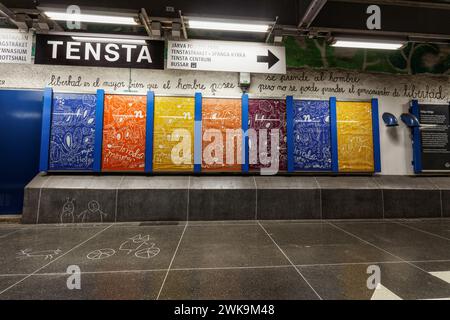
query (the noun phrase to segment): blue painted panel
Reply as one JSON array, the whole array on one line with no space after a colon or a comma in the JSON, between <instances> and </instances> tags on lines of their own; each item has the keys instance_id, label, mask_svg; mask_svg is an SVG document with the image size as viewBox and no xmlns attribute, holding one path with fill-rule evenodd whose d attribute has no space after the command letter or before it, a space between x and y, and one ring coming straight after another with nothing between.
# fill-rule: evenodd
<instances>
[{"instance_id":1,"label":"blue painted panel","mask_svg":"<svg viewBox=\"0 0 450 320\"><path fill-rule=\"evenodd\" d=\"M11 90L0 90L0 144L1 148L0 167L0 214L14 214L22 212L24 188L38 172L39 164L42 116L43 96L43 91Z\"/></svg>"},{"instance_id":2,"label":"blue painted panel","mask_svg":"<svg viewBox=\"0 0 450 320\"><path fill-rule=\"evenodd\" d=\"M330 109L330 105L328 101L303 100L294 100L294 116L293 122L294 128L293 132L294 142L294 160L295 170L300 171L332 171L331 144Z\"/></svg>"},{"instance_id":3,"label":"blue painted panel","mask_svg":"<svg viewBox=\"0 0 450 320\"><path fill-rule=\"evenodd\" d=\"M76 170L89 171L93 170L94 154L95 123L96 95L90 94L69 94L55 93L53 99L52 118L52 122L50 138L50 151L49 170Z\"/></svg>"}]
</instances>

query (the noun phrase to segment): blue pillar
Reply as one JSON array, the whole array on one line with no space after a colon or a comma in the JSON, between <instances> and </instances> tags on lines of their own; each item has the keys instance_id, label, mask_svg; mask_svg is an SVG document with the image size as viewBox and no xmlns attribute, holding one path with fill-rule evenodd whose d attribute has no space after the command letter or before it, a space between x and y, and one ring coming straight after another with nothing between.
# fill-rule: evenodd
<instances>
[{"instance_id":1,"label":"blue pillar","mask_svg":"<svg viewBox=\"0 0 450 320\"><path fill-rule=\"evenodd\" d=\"M49 159L50 137L52 113L53 92L52 88L45 88L44 93L43 109L42 120L41 143L40 154L40 161L39 170L42 172L47 172L49 165Z\"/></svg>"},{"instance_id":2,"label":"blue pillar","mask_svg":"<svg viewBox=\"0 0 450 320\"><path fill-rule=\"evenodd\" d=\"M145 173L153 173L153 152L154 130L154 117L155 99L154 92L149 91L147 94L147 103L146 126L146 139L145 162Z\"/></svg>"},{"instance_id":3,"label":"blue pillar","mask_svg":"<svg viewBox=\"0 0 450 320\"><path fill-rule=\"evenodd\" d=\"M94 161L93 168L94 172L101 172L102 162L102 145L103 133L104 111L104 98L105 94L104 90L99 89L101 90L97 90L97 98L96 111L95 122L96 120L95 129L94 155Z\"/></svg>"},{"instance_id":4,"label":"blue pillar","mask_svg":"<svg viewBox=\"0 0 450 320\"><path fill-rule=\"evenodd\" d=\"M195 95L195 107L194 142L194 173L200 173L202 164L202 94L198 92Z\"/></svg>"},{"instance_id":5,"label":"blue pillar","mask_svg":"<svg viewBox=\"0 0 450 320\"><path fill-rule=\"evenodd\" d=\"M330 100L330 115L331 137L331 142L332 164L332 171L338 174L339 170L338 147L338 143L337 120L337 110L336 103L337 101L335 97L331 97Z\"/></svg>"}]
</instances>

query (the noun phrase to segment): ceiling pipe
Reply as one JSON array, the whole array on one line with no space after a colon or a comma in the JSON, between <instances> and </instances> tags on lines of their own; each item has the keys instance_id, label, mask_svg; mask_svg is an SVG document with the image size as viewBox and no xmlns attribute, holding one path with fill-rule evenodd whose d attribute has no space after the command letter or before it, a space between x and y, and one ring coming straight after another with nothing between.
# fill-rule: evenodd
<instances>
[{"instance_id":1,"label":"ceiling pipe","mask_svg":"<svg viewBox=\"0 0 450 320\"><path fill-rule=\"evenodd\" d=\"M299 23L298 28L309 28L312 23L320 12L324 6L326 4L327 0L312 0L305 13Z\"/></svg>"},{"instance_id":2,"label":"ceiling pipe","mask_svg":"<svg viewBox=\"0 0 450 320\"><path fill-rule=\"evenodd\" d=\"M26 22L26 19L24 15L20 16L17 15L0 2L0 15L4 16L10 23L14 24L17 28L21 30L28 31L28 26Z\"/></svg>"}]
</instances>

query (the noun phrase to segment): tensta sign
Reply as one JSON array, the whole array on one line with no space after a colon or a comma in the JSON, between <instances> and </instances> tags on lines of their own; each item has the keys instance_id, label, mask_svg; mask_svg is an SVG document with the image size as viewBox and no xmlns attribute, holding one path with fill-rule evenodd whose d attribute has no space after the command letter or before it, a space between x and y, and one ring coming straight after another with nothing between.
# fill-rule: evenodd
<instances>
[{"instance_id":1,"label":"tensta sign","mask_svg":"<svg viewBox=\"0 0 450 320\"><path fill-rule=\"evenodd\" d=\"M55 65L88 66L126 68L157 69L164 69L164 41L143 40L135 41L131 40L123 41L119 39L97 38L81 37L61 35L38 34L36 38L36 51L35 64Z\"/></svg>"}]
</instances>

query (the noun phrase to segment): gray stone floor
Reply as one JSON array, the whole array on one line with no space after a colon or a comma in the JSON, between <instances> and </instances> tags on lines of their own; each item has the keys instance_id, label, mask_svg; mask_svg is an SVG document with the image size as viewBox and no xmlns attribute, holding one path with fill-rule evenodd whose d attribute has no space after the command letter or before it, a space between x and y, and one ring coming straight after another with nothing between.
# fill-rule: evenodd
<instances>
[{"instance_id":1,"label":"gray stone floor","mask_svg":"<svg viewBox=\"0 0 450 320\"><path fill-rule=\"evenodd\" d=\"M392 299L450 299L450 219L424 220L385 220L347 221L339 220L317 221L228 221L176 223L144 223L57 225L0 225L0 299L258 299ZM81 269L81 290L69 290L67 268L74 265ZM367 288L368 266L379 266L381 284L376 290Z\"/></svg>"}]
</instances>

